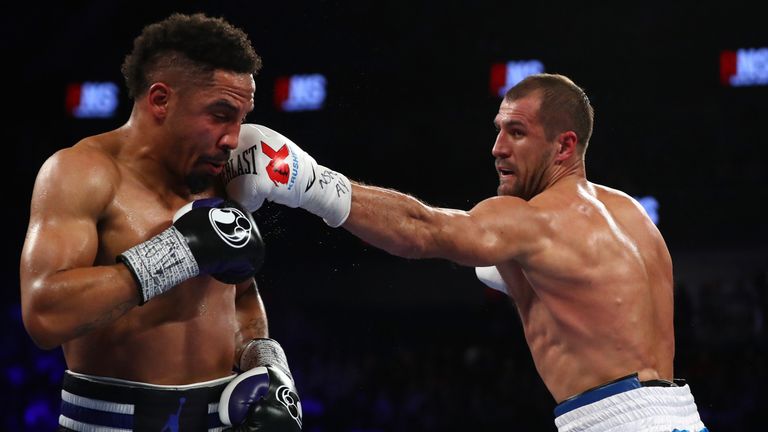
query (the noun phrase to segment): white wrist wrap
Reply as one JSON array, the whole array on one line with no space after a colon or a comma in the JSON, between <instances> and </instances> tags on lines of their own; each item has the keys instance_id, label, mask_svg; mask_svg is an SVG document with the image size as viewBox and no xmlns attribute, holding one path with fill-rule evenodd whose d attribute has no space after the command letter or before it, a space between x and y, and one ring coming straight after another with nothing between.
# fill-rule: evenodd
<instances>
[{"instance_id":1,"label":"white wrist wrap","mask_svg":"<svg viewBox=\"0 0 768 432\"><path fill-rule=\"evenodd\" d=\"M351 206L351 195L352 189L350 181L342 174L321 165L312 166L314 177L307 184L301 207L310 212L323 218L327 225L335 228L343 224L346 220L349 214Z\"/></svg>"},{"instance_id":2,"label":"white wrist wrap","mask_svg":"<svg viewBox=\"0 0 768 432\"><path fill-rule=\"evenodd\" d=\"M163 293L182 282L199 274L198 265L185 240L181 234L175 227L171 227L152 238L129 249L117 257L119 262L123 262L131 270L139 285L142 304L154 297Z\"/></svg>"}]
</instances>

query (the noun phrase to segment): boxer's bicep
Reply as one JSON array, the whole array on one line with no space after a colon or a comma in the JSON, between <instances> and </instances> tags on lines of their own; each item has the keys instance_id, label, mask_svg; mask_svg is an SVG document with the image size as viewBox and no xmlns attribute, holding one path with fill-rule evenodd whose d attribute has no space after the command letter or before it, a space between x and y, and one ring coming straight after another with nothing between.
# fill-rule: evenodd
<instances>
[{"instance_id":1,"label":"boxer's bicep","mask_svg":"<svg viewBox=\"0 0 768 432\"><path fill-rule=\"evenodd\" d=\"M22 276L38 277L64 270L92 265L98 249L98 240L97 225L98 219L112 192L112 185L97 166L91 163L92 159L83 155L73 154L70 149L69 154L65 151L59 152L46 161L39 173L35 183L30 209L30 219L22 257Z\"/></svg>"},{"instance_id":2,"label":"boxer's bicep","mask_svg":"<svg viewBox=\"0 0 768 432\"><path fill-rule=\"evenodd\" d=\"M32 199L29 224L20 262L21 299L24 322L33 338L42 346L53 347L77 334L88 314L82 308L86 305L98 308L100 303L91 296L92 302L84 303L84 297L95 287L106 282L111 286L117 286L113 272L93 270L92 266L98 249L98 237L97 224L99 215L110 198L112 188L111 179L103 176L101 170L91 158L63 151L51 157L42 167L35 183ZM112 308L111 304L103 308Z\"/></svg>"},{"instance_id":3,"label":"boxer's bicep","mask_svg":"<svg viewBox=\"0 0 768 432\"><path fill-rule=\"evenodd\" d=\"M512 197L495 197L481 202L468 212L454 211L443 211L436 236L439 240L438 247L443 257L463 265L478 266L489 266L512 260L519 260L541 247L546 238L546 222L541 213L523 200Z\"/></svg>"}]
</instances>

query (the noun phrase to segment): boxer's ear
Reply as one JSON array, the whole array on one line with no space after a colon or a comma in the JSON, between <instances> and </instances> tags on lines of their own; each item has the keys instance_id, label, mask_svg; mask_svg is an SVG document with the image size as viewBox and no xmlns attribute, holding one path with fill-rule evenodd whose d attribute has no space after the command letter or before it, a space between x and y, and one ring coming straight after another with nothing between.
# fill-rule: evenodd
<instances>
[{"instance_id":1,"label":"boxer's ear","mask_svg":"<svg viewBox=\"0 0 768 432\"><path fill-rule=\"evenodd\" d=\"M147 100L150 110L154 117L160 120L164 119L167 115L169 102L173 91L168 84L161 82L156 82L151 85L148 91Z\"/></svg>"},{"instance_id":2,"label":"boxer's ear","mask_svg":"<svg viewBox=\"0 0 768 432\"><path fill-rule=\"evenodd\" d=\"M560 133L557 138L557 144L555 158L556 163L560 163L572 157L576 151L576 146L578 141L578 137L574 131L565 131L567 132Z\"/></svg>"}]
</instances>

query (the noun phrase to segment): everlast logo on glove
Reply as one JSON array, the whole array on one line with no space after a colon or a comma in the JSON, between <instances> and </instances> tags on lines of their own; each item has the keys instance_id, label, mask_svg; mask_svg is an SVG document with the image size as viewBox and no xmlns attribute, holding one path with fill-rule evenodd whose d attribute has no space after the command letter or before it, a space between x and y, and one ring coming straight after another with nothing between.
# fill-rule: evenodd
<instances>
[{"instance_id":1,"label":"everlast logo on glove","mask_svg":"<svg viewBox=\"0 0 768 432\"><path fill-rule=\"evenodd\" d=\"M329 226L336 227L343 224L350 212L352 184L344 175L319 164L308 154L285 136L262 125L245 124L240 127L239 145L230 156L231 166L227 165L226 174L221 176L228 197L242 203L249 212L253 212L260 208L265 200L295 208L299 207L323 218ZM251 170L267 170L258 175L254 172L244 172ZM254 151L253 146L258 146L259 151Z\"/></svg>"},{"instance_id":2,"label":"everlast logo on glove","mask_svg":"<svg viewBox=\"0 0 768 432\"><path fill-rule=\"evenodd\" d=\"M226 164L221 174L219 175L223 182L223 184L227 184L234 178L242 175L249 174L258 175L256 167L256 153L258 150L258 145L254 145L247 148L241 152L237 152Z\"/></svg>"}]
</instances>

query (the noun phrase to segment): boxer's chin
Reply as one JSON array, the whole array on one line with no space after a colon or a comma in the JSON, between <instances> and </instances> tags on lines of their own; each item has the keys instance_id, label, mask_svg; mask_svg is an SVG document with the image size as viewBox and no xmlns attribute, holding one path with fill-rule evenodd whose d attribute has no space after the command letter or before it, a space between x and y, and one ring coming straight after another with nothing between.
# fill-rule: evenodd
<instances>
[{"instance_id":1,"label":"boxer's chin","mask_svg":"<svg viewBox=\"0 0 768 432\"><path fill-rule=\"evenodd\" d=\"M196 194L202 192L207 189L211 186L215 177L210 175L198 173L193 173L186 176L185 182L189 189L192 194Z\"/></svg>"}]
</instances>

